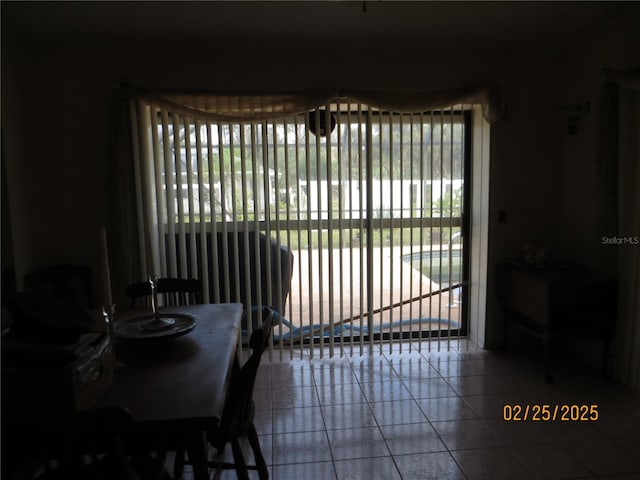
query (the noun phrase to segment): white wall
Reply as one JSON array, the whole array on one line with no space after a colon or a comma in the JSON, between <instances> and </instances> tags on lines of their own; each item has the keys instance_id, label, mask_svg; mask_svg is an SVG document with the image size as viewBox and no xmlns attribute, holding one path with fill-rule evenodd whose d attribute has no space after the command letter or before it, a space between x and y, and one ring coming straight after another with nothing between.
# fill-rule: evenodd
<instances>
[{"instance_id":1,"label":"white wall","mask_svg":"<svg viewBox=\"0 0 640 480\"><path fill-rule=\"evenodd\" d=\"M607 255L601 241L601 235L622 235L622 232L602 232L598 225L599 204L601 192L600 173L598 162L598 116L603 76L599 71L601 67L630 71L640 69L640 34L637 27L637 19L632 16L620 16L605 24L602 30L593 35L561 71L564 88L564 105L590 102L590 112L580 116L577 135L563 135L561 166L564 182L561 210L562 225L561 234L567 249L566 253L596 269L606 269ZM566 120L566 114L558 112L558 121Z\"/></svg>"}]
</instances>

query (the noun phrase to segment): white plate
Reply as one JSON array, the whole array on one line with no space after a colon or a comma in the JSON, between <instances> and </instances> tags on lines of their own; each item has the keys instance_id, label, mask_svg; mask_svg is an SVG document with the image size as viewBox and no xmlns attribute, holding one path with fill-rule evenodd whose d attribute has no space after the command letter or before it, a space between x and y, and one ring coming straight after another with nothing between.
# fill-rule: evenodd
<instances>
[{"instance_id":1,"label":"white plate","mask_svg":"<svg viewBox=\"0 0 640 480\"><path fill-rule=\"evenodd\" d=\"M174 338L185 334L193 330L197 323L195 319L189 315L174 313L160 313L155 315L151 314L126 319L114 322L114 328L113 333L116 338L124 340L156 340Z\"/></svg>"}]
</instances>

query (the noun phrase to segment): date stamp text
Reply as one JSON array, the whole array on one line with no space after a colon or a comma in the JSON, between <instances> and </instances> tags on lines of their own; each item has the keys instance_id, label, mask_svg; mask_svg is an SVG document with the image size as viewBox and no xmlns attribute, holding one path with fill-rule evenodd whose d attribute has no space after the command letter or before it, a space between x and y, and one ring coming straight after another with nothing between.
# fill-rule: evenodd
<instances>
[{"instance_id":1,"label":"date stamp text","mask_svg":"<svg viewBox=\"0 0 640 480\"><path fill-rule=\"evenodd\" d=\"M597 404L505 404L503 407L503 420L511 422L524 422L528 421L537 422L548 422L552 421L569 422L594 422L599 420L599 410Z\"/></svg>"}]
</instances>

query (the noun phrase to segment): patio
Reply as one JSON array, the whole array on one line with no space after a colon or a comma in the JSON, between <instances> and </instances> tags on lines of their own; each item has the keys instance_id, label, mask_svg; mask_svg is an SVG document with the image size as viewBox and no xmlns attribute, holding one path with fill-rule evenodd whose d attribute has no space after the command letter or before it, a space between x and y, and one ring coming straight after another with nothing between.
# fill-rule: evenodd
<instances>
[{"instance_id":1,"label":"patio","mask_svg":"<svg viewBox=\"0 0 640 480\"><path fill-rule=\"evenodd\" d=\"M328 250L294 250L294 269L290 292L285 311L285 318L296 328L307 328L311 325L326 327L331 324L345 326L341 333L346 336L367 330L368 317L357 313L367 311L367 284L370 280L373 293L373 324L375 331L392 332L403 332L423 330L457 329L461 321L461 306L458 289L429 296L425 296L440 289L440 284L432 281L402 258L417 252L420 247L406 246L402 247L377 247L373 249L373 262L371 275L361 276L361 271L366 271L366 252L357 247ZM331 264L333 274L329 273ZM365 264L361 270L361 263Z\"/></svg>"}]
</instances>

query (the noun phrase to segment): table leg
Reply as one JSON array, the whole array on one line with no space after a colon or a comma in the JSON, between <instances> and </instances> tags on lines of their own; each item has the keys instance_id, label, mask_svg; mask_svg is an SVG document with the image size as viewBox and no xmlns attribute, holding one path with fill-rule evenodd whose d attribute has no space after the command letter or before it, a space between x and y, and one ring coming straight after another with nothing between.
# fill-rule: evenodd
<instances>
[{"instance_id":1,"label":"table leg","mask_svg":"<svg viewBox=\"0 0 640 480\"><path fill-rule=\"evenodd\" d=\"M209 480L209 476L207 456L207 446L204 432L199 432L190 437L188 444L188 452L190 463L192 464L193 470L194 480Z\"/></svg>"}]
</instances>

